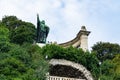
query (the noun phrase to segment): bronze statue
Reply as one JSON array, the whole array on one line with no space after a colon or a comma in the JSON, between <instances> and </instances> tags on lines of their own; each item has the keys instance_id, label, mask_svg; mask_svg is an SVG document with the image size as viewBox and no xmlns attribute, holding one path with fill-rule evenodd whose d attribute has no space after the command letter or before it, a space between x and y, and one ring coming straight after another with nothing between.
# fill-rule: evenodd
<instances>
[{"instance_id":1,"label":"bronze statue","mask_svg":"<svg viewBox=\"0 0 120 80\"><path fill-rule=\"evenodd\" d=\"M48 35L49 31L49 27L45 25L45 21L44 20L40 21L39 19L39 15L37 13L37 38L36 42L39 43L46 43L46 39Z\"/></svg>"}]
</instances>

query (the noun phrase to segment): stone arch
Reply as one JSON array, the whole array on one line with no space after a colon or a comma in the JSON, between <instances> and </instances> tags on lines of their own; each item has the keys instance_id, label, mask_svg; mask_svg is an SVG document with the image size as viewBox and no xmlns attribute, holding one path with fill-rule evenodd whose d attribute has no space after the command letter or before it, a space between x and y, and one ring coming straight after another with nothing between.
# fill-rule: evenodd
<instances>
[{"instance_id":1,"label":"stone arch","mask_svg":"<svg viewBox=\"0 0 120 80\"><path fill-rule=\"evenodd\" d=\"M57 65L63 65L72 67L77 69L84 74L85 78L88 80L94 80L90 72L90 71L87 70L83 65L70 61L63 59L51 59L49 63L54 66Z\"/></svg>"}]
</instances>

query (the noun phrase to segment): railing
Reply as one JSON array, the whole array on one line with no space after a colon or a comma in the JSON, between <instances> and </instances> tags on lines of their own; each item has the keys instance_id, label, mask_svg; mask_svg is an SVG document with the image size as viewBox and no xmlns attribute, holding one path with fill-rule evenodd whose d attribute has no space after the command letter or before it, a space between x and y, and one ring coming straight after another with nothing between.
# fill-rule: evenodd
<instances>
[{"instance_id":1,"label":"railing","mask_svg":"<svg viewBox=\"0 0 120 80\"><path fill-rule=\"evenodd\" d=\"M85 79L81 79L73 78L63 77L53 76L49 76L48 75L47 80L87 80Z\"/></svg>"}]
</instances>

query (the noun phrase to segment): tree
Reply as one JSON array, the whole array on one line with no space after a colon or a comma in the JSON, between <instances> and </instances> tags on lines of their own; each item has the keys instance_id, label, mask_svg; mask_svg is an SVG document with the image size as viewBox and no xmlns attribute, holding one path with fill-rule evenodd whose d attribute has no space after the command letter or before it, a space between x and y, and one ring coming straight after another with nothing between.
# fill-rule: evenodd
<instances>
[{"instance_id":1,"label":"tree","mask_svg":"<svg viewBox=\"0 0 120 80\"><path fill-rule=\"evenodd\" d=\"M3 80L45 80L46 78L46 74L48 70L48 65L47 61L45 61L43 57L40 53L41 53L41 47L40 49L37 45L33 45L31 44L35 39L36 34L35 36L36 31L35 26L31 23L20 20L15 16L5 16L0 23L0 79ZM14 44L15 43L17 44ZM19 44L21 45L18 45Z\"/></svg>"},{"instance_id":2,"label":"tree","mask_svg":"<svg viewBox=\"0 0 120 80\"><path fill-rule=\"evenodd\" d=\"M95 52L96 52L97 56L100 61L103 61L107 59L113 59L116 54L120 53L120 45L107 42L98 42L95 44L94 45L92 48L92 51Z\"/></svg>"},{"instance_id":3,"label":"tree","mask_svg":"<svg viewBox=\"0 0 120 80\"><path fill-rule=\"evenodd\" d=\"M46 78L46 74L48 70L48 65L47 61L44 60L42 54L41 56L40 51L37 45L33 45L26 43L28 44L25 44L21 46L15 44L11 44L11 46L9 46L10 50L9 51L0 53L0 79L2 78L3 80L7 79L8 80L17 80L15 79L22 80L45 80Z\"/></svg>"},{"instance_id":4,"label":"tree","mask_svg":"<svg viewBox=\"0 0 120 80\"><path fill-rule=\"evenodd\" d=\"M112 61L114 63L115 67L114 71L116 72L114 72L115 74L114 80L120 80L120 54L117 54Z\"/></svg>"},{"instance_id":5,"label":"tree","mask_svg":"<svg viewBox=\"0 0 120 80\"><path fill-rule=\"evenodd\" d=\"M20 44L20 45L26 42L31 43L33 43L35 39L35 29L31 28L28 28L31 26L27 26L23 25L24 26L20 26L16 29L15 29L12 31L10 36L11 42L18 44Z\"/></svg>"},{"instance_id":6,"label":"tree","mask_svg":"<svg viewBox=\"0 0 120 80\"><path fill-rule=\"evenodd\" d=\"M36 29L34 25L32 23L23 21L19 19L15 16L4 16L2 19L1 24L8 28L10 31L10 41L13 43L20 44L20 45L24 43L24 42L33 43L35 41L36 35Z\"/></svg>"},{"instance_id":7,"label":"tree","mask_svg":"<svg viewBox=\"0 0 120 80\"><path fill-rule=\"evenodd\" d=\"M3 26L1 24L0 29L0 42L9 42L9 30Z\"/></svg>"},{"instance_id":8,"label":"tree","mask_svg":"<svg viewBox=\"0 0 120 80\"><path fill-rule=\"evenodd\" d=\"M11 79L18 77L21 77L23 73L25 73L27 70L25 66L25 64L24 64L19 60L16 59L12 57L11 58L7 58L0 61L0 67L1 71L0 69L0 75L2 75L6 76L8 80Z\"/></svg>"},{"instance_id":9,"label":"tree","mask_svg":"<svg viewBox=\"0 0 120 80\"><path fill-rule=\"evenodd\" d=\"M99 77L100 79L101 80L117 80L113 78L116 76L115 75L115 70L114 72L115 66L114 64L111 60L107 60L103 62L100 66L100 72L101 72Z\"/></svg>"},{"instance_id":10,"label":"tree","mask_svg":"<svg viewBox=\"0 0 120 80\"><path fill-rule=\"evenodd\" d=\"M6 52L8 52L10 49L9 36L9 30L3 26L0 26L0 51L1 53Z\"/></svg>"},{"instance_id":11,"label":"tree","mask_svg":"<svg viewBox=\"0 0 120 80\"><path fill-rule=\"evenodd\" d=\"M35 80L46 80L46 74L48 71L49 67L48 62L44 60L43 55L41 55L41 48L40 47L36 45L32 45L28 43L25 44L21 46L25 49L26 49L26 50L29 54L32 61L31 60L32 65L31 63L31 68L34 69L33 76L33 77L31 77L31 75L28 76L28 79L25 80L30 80L32 78L33 79L34 76Z\"/></svg>"},{"instance_id":12,"label":"tree","mask_svg":"<svg viewBox=\"0 0 120 80\"><path fill-rule=\"evenodd\" d=\"M2 19L2 24L7 27L10 31L18 27L22 24L22 21L20 20L15 16L4 16Z\"/></svg>"}]
</instances>

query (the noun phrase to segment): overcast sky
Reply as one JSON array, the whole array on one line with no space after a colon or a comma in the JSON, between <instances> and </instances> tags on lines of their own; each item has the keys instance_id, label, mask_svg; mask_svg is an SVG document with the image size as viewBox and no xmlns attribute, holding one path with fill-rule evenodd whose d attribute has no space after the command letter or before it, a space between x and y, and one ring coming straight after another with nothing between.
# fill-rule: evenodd
<instances>
[{"instance_id":1,"label":"overcast sky","mask_svg":"<svg viewBox=\"0 0 120 80\"><path fill-rule=\"evenodd\" d=\"M57 41L57 43L62 43L73 39L79 31L80 30L82 25L86 26L87 30L92 32L91 33L89 36L89 49L97 42L99 41L116 43L120 44L120 33L119 35L120 29L120 0L0 0L0 21L4 15L14 15L23 20L24 21L32 22L35 26L36 24L36 15L38 12L40 19L41 20L45 20L47 25L50 27L50 32L47 40L52 42Z\"/></svg>"}]
</instances>

